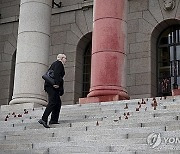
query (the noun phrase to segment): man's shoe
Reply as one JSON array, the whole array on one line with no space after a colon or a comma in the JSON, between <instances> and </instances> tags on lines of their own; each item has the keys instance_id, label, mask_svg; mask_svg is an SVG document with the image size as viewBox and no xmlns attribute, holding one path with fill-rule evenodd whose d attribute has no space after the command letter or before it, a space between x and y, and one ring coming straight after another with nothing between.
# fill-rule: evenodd
<instances>
[{"instance_id":1,"label":"man's shoe","mask_svg":"<svg viewBox=\"0 0 180 154\"><path fill-rule=\"evenodd\" d=\"M49 125L56 124L61 124L59 122L53 121L49 121Z\"/></svg>"},{"instance_id":2,"label":"man's shoe","mask_svg":"<svg viewBox=\"0 0 180 154\"><path fill-rule=\"evenodd\" d=\"M50 128L47 124L46 122L41 119L38 121L38 122L44 126L46 128Z\"/></svg>"}]
</instances>

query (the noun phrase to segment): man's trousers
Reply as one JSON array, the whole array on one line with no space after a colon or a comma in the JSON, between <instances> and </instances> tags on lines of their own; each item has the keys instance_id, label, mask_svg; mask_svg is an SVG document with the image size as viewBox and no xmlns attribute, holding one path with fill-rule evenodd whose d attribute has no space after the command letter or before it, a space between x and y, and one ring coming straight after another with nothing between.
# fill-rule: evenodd
<instances>
[{"instance_id":1,"label":"man's trousers","mask_svg":"<svg viewBox=\"0 0 180 154\"><path fill-rule=\"evenodd\" d=\"M56 89L52 87L48 87L46 90L48 94L48 104L46 108L42 117L42 120L46 122L48 121L48 116L51 114L49 113L53 113L51 115L51 117L50 121L57 122L58 122L60 110L61 108L61 100L59 95L59 91Z\"/></svg>"}]
</instances>

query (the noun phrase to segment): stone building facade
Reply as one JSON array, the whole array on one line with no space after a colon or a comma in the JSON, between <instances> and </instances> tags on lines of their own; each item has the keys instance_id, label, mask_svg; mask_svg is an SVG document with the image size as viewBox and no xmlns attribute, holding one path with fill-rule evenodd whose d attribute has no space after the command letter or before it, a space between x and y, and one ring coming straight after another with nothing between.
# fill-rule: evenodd
<instances>
[{"instance_id":1,"label":"stone building facade","mask_svg":"<svg viewBox=\"0 0 180 154\"><path fill-rule=\"evenodd\" d=\"M175 86L175 82L178 86L179 80L178 73L179 63L178 61L180 49L178 46L180 42L180 0L128 0L127 5L127 40L126 45L127 47L126 86L127 91L130 98L135 98L152 97L164 95L172 95L171 91ZM62 2L61 7L54 6L51 13L50 34L50 47L48 61L49 66L56 58L56 55L60 53L65 53L67 56L67 62L65 66L66 71L65 80L65 94L62 98L64 104L73 104L78 103L79 98L86 97L89 88L91 71L90 67L91 63L92 38L93 24L93 0L56 0L53 2L57 3ZM13 95L14 79L16 60L17 43L20 8L20 0L0 0L0 82L0 104L9 104ZM41 83L37 85L43 90L43 79ZM162 79L167 79L168 83L162 84L164 80ZM177 40L174 42L172 41L172 37ZM165 92L162 90L165 86ZM31 87L30 83L27 87Z\"/></svg>"}]
</instances>

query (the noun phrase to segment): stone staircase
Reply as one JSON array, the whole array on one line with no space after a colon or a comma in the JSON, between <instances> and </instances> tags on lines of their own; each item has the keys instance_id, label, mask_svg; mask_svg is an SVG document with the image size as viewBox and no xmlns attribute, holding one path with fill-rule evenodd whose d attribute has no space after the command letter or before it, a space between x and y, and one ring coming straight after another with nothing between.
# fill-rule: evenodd
<instances>
[{"instance_id":1,"label":"stone staircase","mask_svg":"<svg viewBox=\"0 0 180 154\"><path fill-rule=\"evenodd\" d=\"M99 103L70 105L62 106L60 117L60 125L51 125L50 129L45 128L37 122L41 117L44 111L45 107L39 107L33 108L34 105L30 103L21 105L15 105L11 106L7 105L1 106L0 117L0 154L68 154L72 153L95 154L169 154L180 154L180 97L165 97L150 98L121 101L107 102Z\"/></svg>"}]
</instances>

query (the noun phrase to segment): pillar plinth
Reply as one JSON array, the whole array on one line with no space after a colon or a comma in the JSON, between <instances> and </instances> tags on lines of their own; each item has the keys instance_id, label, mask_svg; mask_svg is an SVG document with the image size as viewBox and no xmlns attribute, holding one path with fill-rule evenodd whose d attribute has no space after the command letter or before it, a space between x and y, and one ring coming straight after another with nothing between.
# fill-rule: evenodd
<instances>
[{"instance_id":1,"label":"pillar plinth","mask_svg":"<svg viewBox=\"0 0 180 154\"><path fill-rule=\"evenodd\" d=\"M126 57L127 27L126 16L127 0L96 0L94 6L93 32L92 49L91 72L91 82L90 91L87 97L80 99L80 103L85 103L105 101L111 101L115 100L130 99L125 88L125 79Z\"/></svg>"},{"instance_id":2,"label":"pillar plinth","mask_svg":"<svg viewBox=\"0 0 180 154\"><path fill-rule=\"evenodd\" d=\"M48 68L48 59L50 44L50 26L51 10L52 0L21 0L20 7L19 25L18 32L17 48L16 63L15 72L14 87L12 101L11 99L10 104L25 103L36 103L40 104L45 105L47 104L46 99L46 95L43 89L43 85L44 81L43 82L42 76Z\"/></svg>"}]
</instances>

